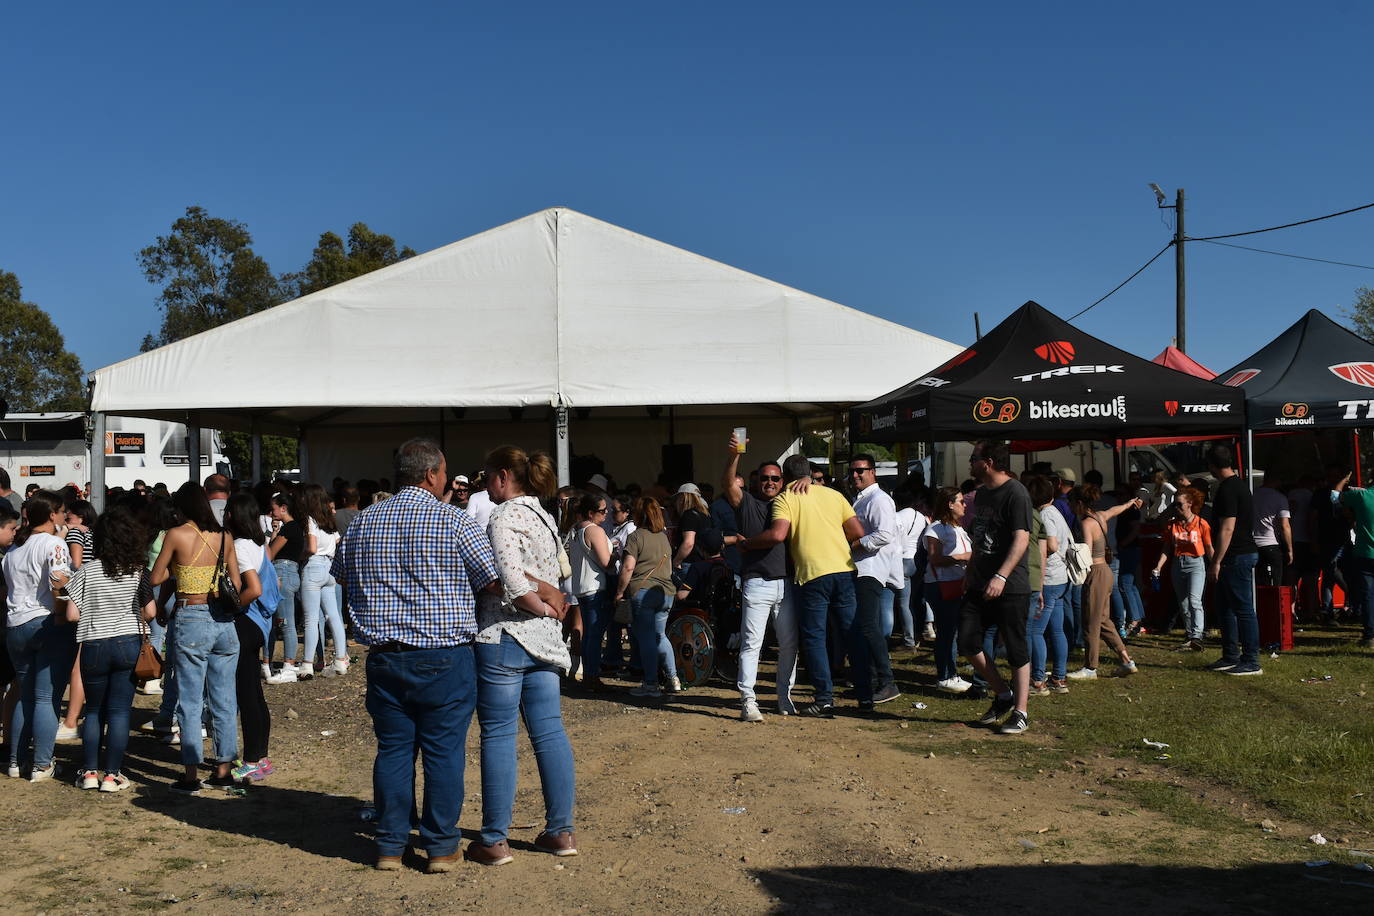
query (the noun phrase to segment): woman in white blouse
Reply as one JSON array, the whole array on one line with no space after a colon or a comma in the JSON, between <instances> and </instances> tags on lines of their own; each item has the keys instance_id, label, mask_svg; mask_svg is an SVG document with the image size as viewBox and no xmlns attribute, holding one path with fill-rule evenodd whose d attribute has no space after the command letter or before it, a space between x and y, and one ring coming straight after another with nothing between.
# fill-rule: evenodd
<instances>
[{"instance_id":1,"label":"woman in white blouse","mask_svg":"<svg viewBox=\"0 0 1374 916\"><path fill-rule=\"evenodd\" d=\"M323 486L309 483L300 490L299 510L306 523L306 560L301 569L301 597L304 621L304 660L297 673L297 679L307 680L311 677L317 646L323 654L326 625L333 639L335 656L325 670L325 674L342 675L347 672L349 664L345 631L336 591L337 584L329 572L340 536L331 502Z\"/></svg>"},{"instance_id":2,"label":"woman in white blouse","mask_svg":"<svg viewBox=\"0 0 1374 916\"><path fill-rule=\"evenodd\" d=\"M502 865L513 860L507 840L516 790L516 733L522 714L540 775L546 811L545 830L533 841L536 848L560 857L577 854L573 828L574 756L561 719L560 676L570 671L571 659L562 637L559 611L540 600L531 579L556 583L560 572L557 526L540 503L556 493L556 473L547 454L504 445L491 453L485 463L487 491L495 505L487 529L502 587L499 594L485 590L477 596L477 713L480 722L483 808L481 835L465 849L465 858L483 865Z\"/></svg>"}]
</instances>

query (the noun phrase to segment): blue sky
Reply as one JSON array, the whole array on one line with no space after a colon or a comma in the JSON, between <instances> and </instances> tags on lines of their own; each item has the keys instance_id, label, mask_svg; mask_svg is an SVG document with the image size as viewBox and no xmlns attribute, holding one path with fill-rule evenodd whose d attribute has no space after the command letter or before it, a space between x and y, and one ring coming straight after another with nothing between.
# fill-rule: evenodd
<instances>
[{"instance_id":1,"label":"blue sky","mask_svg":"<svg viewBox=\"0 0 1374 916\"><path fill-rule=\"evenodd\" d=\"M1367 49L1374 7L1364 3L954 4L351 3L323 4L23 4L6 10L0 30L0 87L6 138L0 145L0 268L18 273L28 299L47 308L88 370L128 357L158 321L154 288L141 277L135 256L192 203L249 225L257 249L279 273L301 267L321 232L363 221L422 251L547 207L559 204L962 344L970 340L975 309L989 328L1027 298L1070 316L1133 272L1171 237L1146 182L1187 189L1189 234L1216 234L1273 225L1374 201L1374 137ZM1189 245L1189 353L1219 371L1239 361L1314 306L1335 315L1374 274L1199 244ZM1080 320L1083 329L1150 357L1173 335L1173 254ZM1374 210L1238 243L1374 265Z\"/></svg>"}]
</instances>

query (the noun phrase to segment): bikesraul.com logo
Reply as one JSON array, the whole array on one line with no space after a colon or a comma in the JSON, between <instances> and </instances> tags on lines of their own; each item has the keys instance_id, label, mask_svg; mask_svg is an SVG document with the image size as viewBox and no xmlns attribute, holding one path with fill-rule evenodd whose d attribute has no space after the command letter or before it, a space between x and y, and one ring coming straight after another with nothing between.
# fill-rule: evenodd
<instances>
[{"instance_id":1,"label":"bikesraul.com logo","mask_svg":"<svg viewBox=\"0 0 1374 916\"><path fill-rule=\"evenodd\" d=\"M1078 403L1064 403L1050 400L1028 401L1029 418L1033 420L1053 420L1095 418L1115 418L1124 423L1127 419L1126 400L1124 396L1118 396L1110 400L1102 402Z\"/></svg>"}]
</instances>

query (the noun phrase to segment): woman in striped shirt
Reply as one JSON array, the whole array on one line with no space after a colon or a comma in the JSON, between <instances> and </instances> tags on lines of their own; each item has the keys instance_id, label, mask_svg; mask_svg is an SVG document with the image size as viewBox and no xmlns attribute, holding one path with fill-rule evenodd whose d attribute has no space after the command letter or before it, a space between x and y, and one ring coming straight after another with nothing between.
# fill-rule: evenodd
<instances>
[{"instance_id":1,"label":"woman in striped shirt","mask_svg":"<svg viewBox=\"0 0 1374 916\"><path fill-rule=\"evenodd\" d=\"M133 673L139 654L143 629L155 613L154 597L146 566L146 534L130 510L116 505L96 522L93 541L97 558L84 564L66 584L67 620L76 622L82 678L86 691L86 717L82 728L83 764L78 786L113 793L128 787L129 781L120 771L128 741L130 714L135 688Z\"/></svg>"}]
</instances>

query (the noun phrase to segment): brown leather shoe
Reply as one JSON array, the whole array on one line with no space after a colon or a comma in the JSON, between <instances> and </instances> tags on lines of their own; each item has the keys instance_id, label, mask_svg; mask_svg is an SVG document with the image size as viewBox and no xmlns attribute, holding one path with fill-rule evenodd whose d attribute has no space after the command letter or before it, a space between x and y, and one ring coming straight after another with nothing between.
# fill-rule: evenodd
<instances>
[{"instance_id":1,"label":"brown leather shoe","mask_svg":"<svg viewBox=\"0 0 1374 916\"><path fill-rule=\"evenodd\" d=\"M559 857L574 856L578 854L574 833L570 831L565 831L557 834L541 833L534 841L534 846L540 850Z\"/></svg>"},{"instance_id":2,"label":"brown leather shoe","mask_svg":"<svg viewBox=\"0 0 1374 916\"><path fill-rule=\"evenodd\" d=\"M378 871L394 871L403 869L402 856L377 855L375 867Z\"/></svg>"},{"instance_id":3,"label":"brown leather shoe","mask_svg":"<svg viewBox=\"0 0 1374 916\"><path fill-rule=\"evenodd\" d=\"M426 874L437 874L450 872L456 869L460 863L460 855L456 852L452 854L443 856L436 856L432 855L428 858L428 862L426 870Z\"/></svg>"},{"instance_id":4,"label":"brown leather shoe","mask_svg":"<svg viewBox=\"0 0 1374 916\"><path fill-rule=\"evenodd\" d=\"M484 845L475 841L469 843L464 852L464 857L468 860L478 864L489 866L501 866L514 860L507 842L503 840L495 844Z\"/></svg>"}]
</instances>

